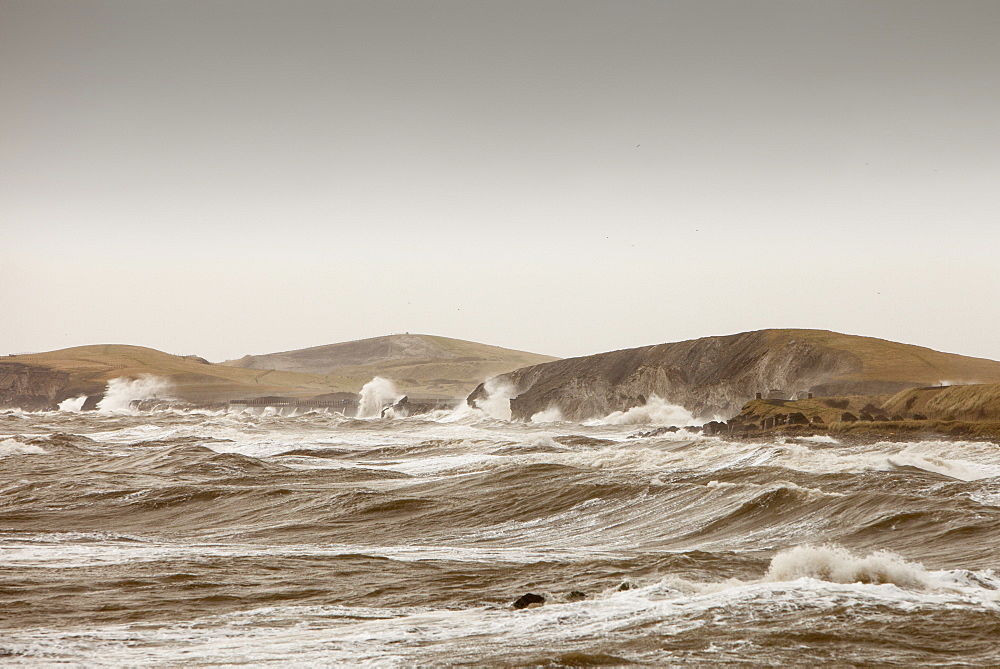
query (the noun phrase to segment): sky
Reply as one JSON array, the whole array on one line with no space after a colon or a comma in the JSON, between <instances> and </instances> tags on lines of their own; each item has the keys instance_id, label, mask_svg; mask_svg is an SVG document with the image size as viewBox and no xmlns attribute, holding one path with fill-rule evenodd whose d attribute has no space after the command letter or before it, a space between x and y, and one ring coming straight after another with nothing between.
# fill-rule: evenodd
<instances>
[{"instance_id":1,"label":"sky","mask_svg":"<svg viewBox=\"0 0 1000 669\"><path fill-rule=\"evenodd\" d=\"M218 360L403 332L435 334L564 357L772 327L817 327L1000 360L1000 4L994 0L515 1L0 0L0 355L98 343L127 343Z\"/></svg>"}]
</instances>

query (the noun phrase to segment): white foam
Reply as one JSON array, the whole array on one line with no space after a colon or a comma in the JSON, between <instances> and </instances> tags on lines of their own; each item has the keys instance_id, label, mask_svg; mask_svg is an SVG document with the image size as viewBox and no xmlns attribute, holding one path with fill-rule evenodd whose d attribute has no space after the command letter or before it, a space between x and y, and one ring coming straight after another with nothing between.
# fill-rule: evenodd
<instances>
[{"instance_id":1,"label":"white foam","mask_svg":"<svg viewBox=\"0 0 1000 669\"><path fill-rule=\"evenodd\" d=\"M367 419L381 417L384 408L397 402L402 396L392 381L386 378L377 376L362 387L361 392L357 417Z\"/></svg>"},{"instance_id":2,"label":"white foam","mask_svg":"<svg viewBox=\"0 0 1000 669\"><path fill-rule=\"evenodd\" d=\"M974 464L965 460L948 459L932 455L924 455L911 447L887 458L888 463L895 466L908 466L927 471L941 474L964 481L971 481L986 478L1000 474L1000 468Z\"/></svg>"},{"instance_id":3,"label":"white foam","mask_svg":"<svg viewBox=\"0 0 1000 669\"><path fill-rule=\"evenodd\" d=\"M150 375L143 375L136 379L121 377L110 380L107 385L104 396L98 403L97 410L103 413L119 413L131 411L130 402L153 399L170 399L172 385L168 380Z\"/></svg>"},{"instance_id":4,"label":"white foam","mask_svg":"<svg viewBox=\"0 0 1000 669\"><path fill-rule=\"evenodd\" d=\"M560 422L564 421L564 417L558 406L551 406L550 407L531 416L530 422L535 423L541 423Z\"/></svg>"},{"instance_id":5,"label":"white foam","mask_svg":"<svg viewBox=\"0 0 1000 669\"><path fill-rule=\"evenodd\" d=\"M9 438L0 440L0 458L23 455L46 454L46 451L37 445L23 442L16 438Z\"/></svg>"},{"instance_id":6,"label":"white foam","mask_svg":"<svg viewBox=\"0 0 1000 669\"><path fill-rule=\"evenodd\" d=\"M840 441L829 435L809 435L811 436L796 437L797 440L820 444L840 444Z\"/></svg>"},{"instance_id":7,"label":"white foam","mask_svg":"<svg viewBox=\"0 0 1000 669\"><path fill-rule=\"evenodd\" d=\"M154 540L146 541L133 535L112 535L108 533L47 533L11 539L0 535L0 546L5 564L12 566L57 569L153 562L179 559L336 557L346 555L363 555L406 562L443 561L497 563L527 563L576 559L598 555L594 551L564 547L528 549L521 547L488 547L441 545L411 545L385 546L353 544L281 544L277 545L167 542ZM608 553L602 557L623 557L623 553Z\"/></svg>"},{"instance_id":8,"label":"white foam","mask_svg":"<svg viewBox=\"0 0 1000 669\"><path fill-rule=\"evenodd\" d=\"M57 404L59 411L77 413L81 411L88 397L87 395L81 395L74 398L69 398Z\"/></svg>"},{"instance_id":9,"label":"white foam","mask_svg":"<svg viewBox=\"0 0 1000 669\"><path fill-rule=\"evenodd\" d=\"M924 589L931 584L932 579L922 565L907 561L899 555L886 551L879 551L863 557L854 554L844 548L836 546L818 546L802 545L779 553L773 557L765 579L772 581L787 581L807 577L837 583L859 583L874 584L891 583L904 588Z\"/></svg>"},{"instance_id":10,"label":"white foam","mask_svg":"<svg viewBox=\"0 0 1000 669\"><path fill-rule=\"evenodd\" d=\"M636 425L681 426L690 425L696 422L692 413L682 406L670 403L654 394L649 397L643 406L633 407L625 411L616 411L600 419L585 422L586 425Z\"/></svg>"},{"instance_id":11,"label":"white foam","mask_svg":"<svg viewBox=\"0 0 1000 669\"><path fill-rule=\"evenodd\" d=\"M493 377L484 382L484 390L485 396L474 400L477 408L481 409L488 416L497 420L510 421L511 415L510 400L517 396L516 390L510 382L499 377Z\"/></svg>"}]
</instances>

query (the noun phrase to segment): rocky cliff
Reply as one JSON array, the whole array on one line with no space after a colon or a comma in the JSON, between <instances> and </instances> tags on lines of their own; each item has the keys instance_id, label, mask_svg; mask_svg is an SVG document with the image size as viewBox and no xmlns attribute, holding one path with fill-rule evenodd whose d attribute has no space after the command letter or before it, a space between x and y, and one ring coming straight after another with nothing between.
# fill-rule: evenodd
<instances>
[{"instance_id":1,"label":"rocky cliff","mask_svg":"<svg viewBox=\"0 0 1000 669\"><path fill-rule=\"evenodd\" d=\"M511 418L525 420L538 412L557 407L568 420L582 420L645 404L649 395L656 395L693 412L697 416L733 416L757 393L787 397L813 393L817 395L887 394L948 379L973 379L983 382L1000 382L1000 362L943 353L920 347L864 337L814 330L764 330L610 352L526 367L494 378L490 386L509 386ZM483 384L468 397L473 405L487 394Z\"/></svg>"},{"instance_id":2,"label":"rocky cliff","mask_svg":"<svg viewBox=\"0 0 1000 669\"><path fill-rule=\"evenodd\" d=\"M40 366L13 362L0 361L0 407L17 406L26 410L43 410L55 408L58 402L73 396L75 389L71 387L69 374L63 371L55 370Z\"/></svg>"}]
</instances>

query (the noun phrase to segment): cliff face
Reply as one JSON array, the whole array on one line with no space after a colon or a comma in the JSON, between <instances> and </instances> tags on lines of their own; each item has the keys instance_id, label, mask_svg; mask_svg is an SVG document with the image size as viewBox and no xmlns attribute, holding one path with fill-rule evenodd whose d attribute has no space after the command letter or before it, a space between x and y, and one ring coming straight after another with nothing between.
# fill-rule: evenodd
<instances>
[{"instance_id":1,"label":"cliff face","mask_svg":"<svg viewBox=\"0 0 1000 669\"><path fill-rule=\"evenodd\" d=\"M1000 377L1000 363L935 352L920 347L822 331L798 330L766 330L623 350L526 367L497 377L495 383L509 382L515 396L510 403L513 418L524 420L539 412L556 406L568 420L583 420L642 405L652 393L692 411L696 416L733 416L757 393L778 389L786 396L812 392L818 395L890 393L933 382L954 371ZM473 403L486 393L482 384L468 399Z\"/></svg>"},{"instance_id":2,"label":"cliff face","mask_svg":"<svg viewBox=\"0 0 1000 669\"><path fill-rule=\"evenodd\" d=\"M71 396L69 373L38 366L13 362L0 362L0 407L18 407L28 410L37 410L54 409L59 402Z\"/></svg>"}]
</instances>

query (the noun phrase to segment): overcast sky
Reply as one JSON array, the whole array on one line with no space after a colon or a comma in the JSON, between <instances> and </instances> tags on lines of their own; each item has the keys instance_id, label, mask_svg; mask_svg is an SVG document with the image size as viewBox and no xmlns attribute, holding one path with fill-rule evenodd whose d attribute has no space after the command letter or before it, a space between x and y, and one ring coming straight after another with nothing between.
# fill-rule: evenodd
<instances>
[{"instance_id":1,"label":"overcast sky","mask_svg":"<svg viewBox=\"0 0 1000 669\"><path fill-rule=\"evenodd\" d=\"M938 1L475 1L188 1L0 0L0 353L47 350L91 343L128 343L222 359L407 331L442 335L562 356L772 327L821 327L1000 360L1000 2Z\"/></svg>"}]
</instances>

